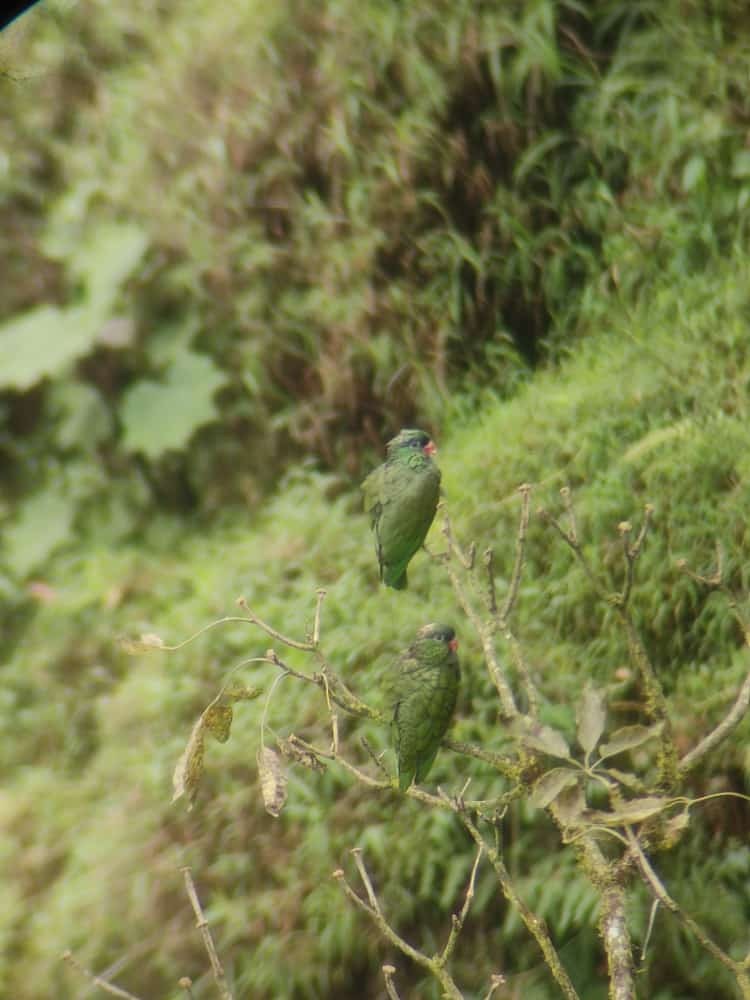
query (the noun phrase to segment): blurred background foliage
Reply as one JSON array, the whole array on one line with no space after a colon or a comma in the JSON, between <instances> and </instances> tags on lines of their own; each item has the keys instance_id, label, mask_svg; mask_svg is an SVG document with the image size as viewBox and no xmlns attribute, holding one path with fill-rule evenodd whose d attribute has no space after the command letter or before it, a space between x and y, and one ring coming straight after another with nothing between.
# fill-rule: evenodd
<instances>
[{"instance_id":1,"label":"blurred background foliage","mask_svg":"<svg viewBox=\"0 0 750 1000\"><path fill-rule=\"evenodd\" d=\"M639 623L671 701L684 747L722 713L747 666L728 606L677 570L680 557L702 572L714 567L718 539L731 587L747 593L748 425L750 270L746 233L750 196L750 10L739 0L638 2L299 0L226 4L49 0L0 35L0 583L2 626L0 845L0 992L23 999L78 996L82 985L58 959L65 946L146 997L176 996L178 976L193 975L199 998L212 991L177 867L189 861L238 995L272 997L383 996L379 968L387 952L328 878L355 844L363 847L392 922L425 950L443 939L472 862L472 848L448 816L421 813L413 801L373 800L334 767L322 775L292 770L288 809L274 822L261 810L254 764L263 700L238 706L231 742L208 747L205 782L193 813L169 804L171 771L194 722L233 665L269 645L249 626L217 628L178 653L127 658L119 637L150 630L173 642L232 609L237 594L283 631L301 637L310 624L316 587L325 585L324 651L357 691L376 699L378 673L427 618L456 622L466 666L455 735L502 748L504 738L478 649L437 567L417 556L406 595L381 591L356 485L394 430L416 422L437 434L448 503L461 536L495 545L500 589L511 565L521 481L536 483L535 501L556 509L560 485L572 485L591 558L614 588L621 571L616 525L651 501L657 510L635 600ZM546 717L570 731L583 679L592 676L611 693L613 722L633 721L625 645L567 551L535 519L519 609L521 634L546 697ZM524 805L513 809L504 829L506 856L528 902L548 921L582 997L605 997L594 894L544 815ZM690 834L663 863L668 886L729 950L747 948L750 814L738 799L696 809ZM485 871L456 961L468 996L478 995L491 971L505 971L511 996L554 997L534 950ZM661 914L642 970L643 993L658 1000L715 998L722 973ZM324 739L322 701L287 678L273 694L272 729ZM748 791L748 723L694 779L695 791ZM457 789L470 774L477 797L502 790L503 780L476 762L442 753L430 778ZM386 733L358 723L343 733L355 758L362 733L383 748ZM398 972L403 995L435 996L407 965ZM646 933L648 900L634 893L633 925ZM270 667L247 666L241 678L268 688Z\"/></svg>"}]
</instances>

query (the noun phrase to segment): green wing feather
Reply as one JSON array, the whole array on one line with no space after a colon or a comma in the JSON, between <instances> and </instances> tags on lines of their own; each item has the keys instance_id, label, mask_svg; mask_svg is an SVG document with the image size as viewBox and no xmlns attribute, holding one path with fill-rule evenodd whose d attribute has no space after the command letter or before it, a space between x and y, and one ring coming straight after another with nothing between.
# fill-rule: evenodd
<instances>
[{"instance_id":1,"label":"green wing feather","mask_svg":"<svg viewBox=\"0 0 750 1000\"><path fill-rule=\"evenodd\" d=\"M460 674L457 655L442 640L427 639L417 641L397 663L397 675L393 682L394 704L391 735L398 762L399 786L404 791L412 782L423 782L433 763L455 708Z\"/></svg>"},{"instance_id":2,"label":"green wing feather","mask_svg":"<svg viewBox=\"0 0 750 1000\"><path fill-rule=\"evenodd\" d=\"M365 510L370 514L381 578L386 585L398 589L403 589L408 585L406 572L409 561L421 546L434 518L440 492L440 471L430 458L412 449L399 449L385 463L368 475L362 484Z\"/></svg>"}]
</instances>

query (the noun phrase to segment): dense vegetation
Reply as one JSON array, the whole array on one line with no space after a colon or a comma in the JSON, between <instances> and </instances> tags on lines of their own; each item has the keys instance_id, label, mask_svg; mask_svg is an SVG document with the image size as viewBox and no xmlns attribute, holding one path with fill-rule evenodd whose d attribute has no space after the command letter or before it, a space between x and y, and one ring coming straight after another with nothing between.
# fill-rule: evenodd
<instances>
[{"instance_id":1,"label":"dense vegetation","mask_svg":"<svg viewBox=\"0 0 750 1000\"><path fill-rule=\"evenodd\" d=\"M0 36L0 258L0 408L2 653L0 839L0 992L25 1000L78 995L80 980L58 958L66 946L95 970L119 962L116 979L147 998L176 995L179 976L193 975L197 997L213 989L177 868L191 863L223 959L240 995L258 997L379 996L386 949L328 876L361 845L395 925L425 950L444 936L472 863L472 845L451 815L421 811L413 801L369 796L333 764L322 774L292 768L288 804L278 821L262 811L254 762L265 698L237 705L231 741L207 747L206 772L193 812L170 803L172 770L195 720L236 662L264 653L269 639L246 625L218 627L176 653L127 656L121 637L151 631L174 643L226 613L240 593L264 620L300 638L310 626L317 587L327 587L322 629L327 657L358 693L376 699L380 672L424 620L453 620L461 636L464 678L454 736L504 748L476 637L457 611L447 576L417 555L406 594L381 590L356 485L395 428L416 422L436 432L450 513L461 537L494 547L498 589L508 584L518 517L517 485L534 483L534 502L558 511L560 486L572 486L589 557L604 575L619 573L617 524L654 503L654 526L640 563L633 608L686 746L724 712L748 666L727 601L680 571L679 560L710 573L720 542L726 581L742 603L748 587L747 554L750 271L746 227L750 187L750 15L744 2L364 2L291 0L228 5L136 3L42 4ZM593 677L628 718L629 680L622 637L563 544L533 517L518 625L545 697L544 719L570 733L583 680ZM604 997L595 894L541 810L514 804L503 825L505 859L528 903L547 921L582 997ZM747 950L750 812L740 798L696 806L681 844L657 863L674 896L738 957ZM459 978L477 991L499 965L511 980L540 956L484 870L456 958ZM643 995L666 1000L733 995L720 967L661 912L643 962ZM274 693L266 726L325 742L321 696L286 679ZM748 721L692 779L694 793L748 790ZM443 751L429 779L457 791L470 774L474 796L497 793L504 781L484 764ZM384 728L358 722L341 733L348 751L365 762L359 736L385 747ZM555 996L542 971L514 980L523 996ZM416 969L400 967L402 995L432 996ZM634 925L646 932L650 903L645 891L631 898ZM249 664L241 680L269 690L271 667Z\"/></svg>"}]
</instances>

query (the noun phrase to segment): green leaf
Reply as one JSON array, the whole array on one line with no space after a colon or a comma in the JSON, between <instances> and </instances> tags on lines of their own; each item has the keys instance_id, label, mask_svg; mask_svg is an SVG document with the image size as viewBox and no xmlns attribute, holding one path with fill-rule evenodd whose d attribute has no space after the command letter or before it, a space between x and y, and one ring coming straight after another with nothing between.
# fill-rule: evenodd
<instances>
[{"instance_id":1,"label":"green leaf","mask_svg":"<svg viewBox=\"0 0 750 1000\"><path fill-rule=\"evenodd\" d=\"M670 805L670 800L663 797L650 796L632 800L609 812L599 811L592 811L587 815L593 824L608 826L620 826L641 822L661 812Z\"/></svg>"},{"instance_id":2,"label":"green leaf","mask_svg":"<svg viewBox=\"0 0 750 1000\"><path fill-rule=\"evenodd\" d=\"M544 808L556 799L563 790L579 783L580 773L569 768L558 767L552 769L541 777L535 784L530 797L531 804L539 808Z\"/></svg>"},{"instance_id":3,"label":"green leaf","mask_svg":"<svg viewBox=\"0 0 750 1000\"><path fill-rule=\"evenodd\" d=\"M69 541L76 508L74 499L60 489L45 488L24 501L15 520L3 527L3 562L14 575L22 579L41 566L57 548Z\"/></svg>"},{"instance_id":4,"label":"green leaf","mask_svg":"<svg viewBox=\"0 0 750 1000\"><path fill-rule=\"evenodd\" d=\"M645 786L643 781L635 775L616 768L609 767L603 772L607 775L613 778L618 782L634 792L642 792Z\"/></svg>"},{"instance_id":5,"label":"green leaf","mask_svg":"<svg viewBox=\"0 0 750 1000\"><path fill-rule=\"evenodd\" d=\"M185 351L169 366L164 383L147 380L139 381L127 392L120 407L120 417L124 431L123 445L127 451L140 452L150 458L157 458L168 450L184 448L196 429L216 419L217 411L212 398L217 389L225 384L225 376L207 356Z\"/></svg>"},{"instance_id":6,"label":"green leaf","mask_svg":"<svg viewBox=\"0 0 750 1000\"><path fill-rule=\"evenodd\" d=\"M70 271L84 284L88 300L108 312L121 287L135 269L148 246L148 237L140 227L130 223L107 223L101 224L91 231L69 258Z\"/></svg>"},{"instance_id":7,"label":"green leaf","mask_svg":"<svg viewBox=\"0 0 750 1000\"><path fill-rule=\"evenodd\" d=\"M522 735L523 742L530 747L552 756L561 758L570 759L570 752L567 742L560 732L545 724L533 723Z\"/></svg>"},{"instance_id":8,"label":"green leaf","mask_svg":"<svg viewBox=\"0 0 750 1000\"><path fill-rule=\"evenodd\" d=\"M551 804L551 810L556 819L565 827L578 826L586 806L585 796L581 784L577 783L564 789Z\"/></svg>"},{"instance_id":9,"label":"green leaf","mask_svg":"<svg viewBox=\"0 0 750 1000\"><path fill-rule=\"evenodd\" d=\"M626 726L614 732L607 743L602 744L599 749L600 759L602 760L641 745L648 740L660 734L663 724L657 723L650 726L636 725Z\"/></svg>"},{"instance_id":10,"label":"green leaf","mask_svg":"<svg viewBox=\"0 0 750 1000\"><path fill-rule=\"evenodd\" d=\"M603 731L606 719L606 711L602 694L590 685L586 685L582 698L576 710L577 730L578 743L587 755L594 749Z\"/></svg>"},{"instance_id":11,"label":"green leaf","mask_svg":"<svg viewBox=\"0 0 750 1000\"><path fill-rule=\"evenodd\" d=\"M700 184L705 181L707 171L704 157L696 154L688 159L684 167L682 175L682 187L687 194Z\"/></svg>"},{"instance_id":12,"label":"green leaf","mask_svg":"<svg viewBox=\"0 0 750 1000\"><path fill-rule=\"evenodd\" d=\"M86 307L78 307L65 310L55 306L43 305L23 314L0 326L0 386L20 390L29 389L43 379L56 374L90 351L96 338L98 322L92 322L92 315Z\"/></svg>"},{"instance_id":13,"label":"green leaf","mask_svg":"<svg viewBox=\"0 0 750 1000\"><path fill-rule=\"evenodd\" d=\"M147 239L143 231L134 225L106 224L95 229L80 247L74 248L69 261L73 273L84 288L81 304L65 308L49 305L42 305L18 316L0 326L0 386L23 390L30 388L46 377L54 376L90 352L124 282L136 266L147 246Z\"/></svg>"}]
</instances>

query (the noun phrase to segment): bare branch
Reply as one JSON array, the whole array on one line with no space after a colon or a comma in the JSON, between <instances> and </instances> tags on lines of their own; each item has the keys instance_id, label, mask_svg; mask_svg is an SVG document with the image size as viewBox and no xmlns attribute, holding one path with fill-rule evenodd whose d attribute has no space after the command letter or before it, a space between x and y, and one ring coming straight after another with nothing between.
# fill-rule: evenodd
<instances>
[{"instance_id":1,"label":"bare branch","mask_svg":"<svg viewBox=\"0 0 750 1000\"><path fill-rule=\"evenodd\" d=\"M317 648L320 640L320 622L322 603L326 596L326 590L321 588L317 590L317 600L314 618L312 641L314 647Z\"/></svg>"},{"instance_id":2,"label":"bare branch","mask_svg":"<svg viewBox=\"0 0 750 1000\"><path fill-rule=\"evenodd\" d=\"M509 873L496 849L487 845L478 829L468 815L465 809L443 797L456 814L478 847L482 846L495 872L499 884L504 896L517 910L524 924L535 939L541 950L548 968L567 1000L580 1000L578 995L569 977L551 940L544 921L532 912L518 894Z\"/></svg>"},{"instance_id":3,"label":"bare branch","mask_svg":"<svg viewBox=\"0 0 750 1000\"><path fill-rule=\"evenodd\" d=\"M375 912L382 916L382 912L373 888L372 883L363 861L361 848L353 848L351 852L355 859L355 863L357 867L362 882L365 887L370 904Z\"/></svg>"},{"instance_id":4,"label":"bare branch","mask_svg":"<svg viewBox=\"0 0 750 1000\"><path fill-rule=\"evenodd\" d=\"M354 853L358 869L366 889L368 900L362 899L347 882L343 871L339 869L332 876L340 882L346 895L355 905L366 913L387 940L401 952L436 978L443 990L443 996L451 1000L463 1000L462 995L451 976L436 957L430 957L410 944L396 932L383 915L359 851L355 848Z\"/></svg>"},{"instance_id":5,"label":"bare branch","mask_svg":"<svg viewBox=\"0 0 750 1000\"><path fill-rule=\"evenodd\" d=\"M498 662L494 644L494 621L488 624L484 622L470 600L461 578L448 560L445 565L455 593L460 605L469 619L481 641L488 671L498 693L504 714L508 718L517 717L519 713L512 691ZM452 552L460 552L453 538L447 511L443 507L443 530Z\"/></svg>"},{"instance_id":6,"label":"bare branch","mask_svg":"<svg viewBox=\"0 0 750 1000\"><path fill-rule=\"evenodd\" d=\"M438 958L444 967L451 958L459 936L462 930L472 901L474 897L476 876L479 864L484 851L484 845L480 844L477 849L477 853L472 868L463 905L459 914L453 914L450 934L442 953Z\"/></svg>"},{"instance_id":7,"label":"bare branch","mask_svg":"<svg viewBox=\"0 0 750 1000\"><path fill-rule=\"evenodd\" d=\"M495 751L488 750L480 746L447 738L442 741L442 745L456 753L484 761L508 778L515 779L518 774L518 760Z\"/></svg>"},{"instance_id":8,"label":"bare branch","mask_svg":"<svg viewBox=\"0 0 750 1000\"><path fill-rule=\"evenodd\" d=\"M528 484L523 484L518 488L522 498L522 507L518 533L516 540L516 554L509 589L499 617L502 622L507 622L512 612L517 598L522 572L525 547L529 518L531 491L532 487Z\"/></svg>"},{"instance_id":9,"label":"bare branch","mask_svg":"<svg viewBox=\"0 0 750 1000\"><path fill-rule=\"evenodd\" d=\"M494 553L492 548L486 548L483 554L483 562L486 571L487 587L486 602L492 615L497 615L497 602L494 575Z\"/></svg>"},{"instance_id":10,"label":"bare branch","mask_svg":"<svg viewBox=\"0 0 750 1000\"><path fill-rule=\"evenodd\" d=\"M119 987L84 967L74 956L70 950L66 950L62 955L62 959L74 968L83 976L93 984L111 995L121 998L121 1000L140 1000L140 998L126 990Z\"/></svg>"},{"instance_id":11,"label":"bare branch","mask_svg":"<svg viewBox=\"0 0 750 1000\"><path fill-rule=\"evenodd\" d=\"M396 971L395 967L389 964L386 964L382 966L386 990L389 1000L400 1000L400 998L393 982L393 977Z\"/></svg>"},{"instance_id":12,"label":"bare branch","mask_svg":"<svg viewBox=\"0 0 750 1000\"><path fill-rule=\"evenodd\" d=\"M677 902L671 897L649 862L638 839L629 826L626 830L630 847L643 877L654 896L671 912L686 929L690 931L703 948L729 970L734 975L744 1000L750 1000L750 974L744 962L737 962L710 938L695 920L683 911Z\"/></svg>"},{"instance_id":13,"label":"bare branch","mask_svg":"<svg viewBox=\"0 0 750 1000\"><path fill-rule=\"evenodd\" d=\"M284 635L258 617L249 607L244 597L239 597L236 602L239 607L246 611L248 617L239 620L256 625L273 638L292 648L304 651L313 652L317 647L317 641L298 641ZM319 619L320 605L323 599L320 595L325 595L325 591L318 591L318 601L316 609L316 626Z\"/></svg>"},{"instance_id":14,"label":"bare branch","mask_svg":"<svg viewBox=\"0 0 750 1000\"><path fill-rule=\"evenodd\" d=\"M448 554L456 557L465 570L472 570L475 564L476 548L476 543L472 542L466 554L455 539L453 534L450 520L448 516L445 503L441 501L438 509L442 511L443 517L442 532L446 540L448 547Z\"/></svg>"},{"instance_id":15,"label":"bare branch","mask_svg":"<svg viewBox=\"0 0 750 1000\"><path fill-rule=\"evenodd\" d=\"M621 532L626 563L626 577L623 590L619 596L620 605L624 608L628 603L631 594L635 570L635 565L640 554L649 528L654 509L651 504L647 504L644 509L644 518L639 532L634 543L630 545L630 537L632 528L629 522L622 522L619 528Z\"/></svg>"},{"instance_id":16,"label":"bare branch","mask_svg":"<svg viewBox=\"0 0 750 1000\"><path fill-rule=\"evenodd\" d=\"M678 766L677 753L672 736L672 730L666 699L652 663L627 608L635 562L645 540L653 509L649 504L644 510L644 521L635 543L631 547L629 543L630 524L624 521L620 527L623 536L628 567L625 588L622 594L610 594L597 577L584 553L579 539L571 493L568 487L564 487L561 492L571 526L567 532L550 513L543 509L539 509L540 516L553 527L571 549L599 598L615 610L626 636L631 660L639 675L645 693L645 709L651 718L664 723L660 736L661 750L659 762L661 784L672 786L677 781Z\"/></svg>"},{"instance_id":17,"label":"bare branch","mask_svg":"<svg viewBox=\"0 0 750 1000\"><path fill-rule=\"evenodd\" d=\"M352 764L343 757L333 751L326 751L311 744L292 733L288 740L291 745L308 753L319 760L331 760L338 763L361 783L376 789L393 789L393 781L379 781L371 777Z\"/></svg>"},{"instance_id":18,"label":"bare branch","mask_svg":"<svg viewBox=\"0 0 750 1000\"><path fill-rule=\"evenodd\" d=\"M490 984L488 992L484 996L483 1000L491 1000L497 989L498 989L502 986L506 985L506 979L504 975L500 974L493 974L490 978Z\"/></svg>"},{"instance_id":19,"label":"bare branch","mask_svg":"<svg viewBox=\"0 0 750 1000\"><path fill-rule=\"evenodd\" d=\"M378 719L380 715L360 700L328 666L324 665L322 671L311 675L300 672L291 667L276 654L275 650L269 649L266 654L266 659L287 674L306 683L314 685L322 689L326 694L327 699L332 701L349 714L354 716Z\"/></svg>"},{"instance_id":20,"label":"bare branch","mask_svg":"<svg viewBox=\"0 0 750 1000\"><path fill-rule=\"evenodd\" d=\"M224 971L218 956L208 924L199 901L189 866L183 866L180 870L182 871L188 896L190 900L196 919L196 926L200 931L206 951L208 955L213 975L218 987L222 1000L233 1000Z\"/></svg>"},{"instance_id":21,"label":"bare branch","mask_svg":"<svg viewBox=\"0 0 750 1000\"><path fill-rule=\"evenodd\" d=\"M744 718L750 706L750 673L748 673L741 686L732 707L723 720L692 749L685 754L679 763L679 773L682 778L699 763L701 759L727 738Z\"/></svg>"}]
</instances>

